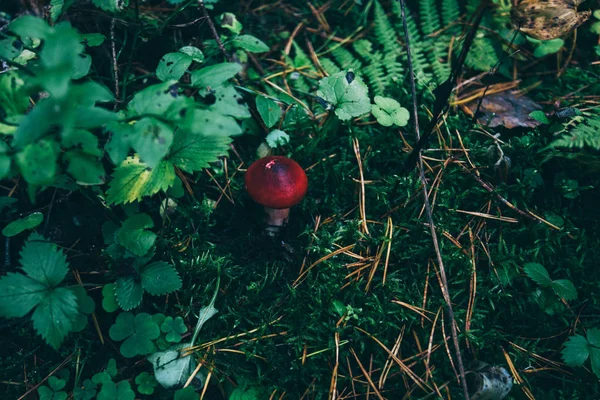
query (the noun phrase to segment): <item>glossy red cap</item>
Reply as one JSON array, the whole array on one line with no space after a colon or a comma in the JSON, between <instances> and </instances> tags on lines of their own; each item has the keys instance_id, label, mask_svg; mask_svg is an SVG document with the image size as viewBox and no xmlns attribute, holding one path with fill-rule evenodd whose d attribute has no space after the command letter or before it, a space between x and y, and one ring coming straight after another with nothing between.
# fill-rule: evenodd
<instances>
[{"instance_id":1,"label":"glossy red cap","mask_svg":"<svg viewBox=\"0 0 600 400\"><path fill-rule=\"evenodd\" d=\"M266 207L277 209L284 209L292 207L301 201L304 197L308 188L308 180L304 171L300 165L292 159L281 156L268 156L260 159L253 163L248 169L245 176L245 186L250 196L258 203Z\"/></svg>"}]
</instances>

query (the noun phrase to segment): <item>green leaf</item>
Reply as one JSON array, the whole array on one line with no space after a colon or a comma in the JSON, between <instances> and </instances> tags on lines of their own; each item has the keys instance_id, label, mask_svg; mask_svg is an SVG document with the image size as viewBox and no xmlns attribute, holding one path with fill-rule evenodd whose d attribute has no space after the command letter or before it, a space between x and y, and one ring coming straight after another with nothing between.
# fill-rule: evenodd
<instances>
[{"instance_id":1,"label":"green leaf","mask_svg":"<svg viewBox=\"0 0 600 400\"><path fill-rule=\"evenodd\" d=\"M26 15L18 18L10 23L9 30L22 37L37 38L42 39L46 37L51 29L47 23L41 18L35 17L30 15Z\"/></svg>"},{"instance_id":2,"label":"green leaf","mask_svg":"<svg viewBox=\"0 0 600 400\"><path fill-rule=\"evenodd\" d=\"M12 208L11 206L18 201L17 200L17 199L13 197L4 196L0 196L0 211L4 210L4 208L8 208L6 207Z\"/></svg>"},{"instance_id":3,"label":"green leaf","mask_svg":"<svg viewBox=\"0 0 600 400\"><path fill-rule=\"evenodd\" d=\"M0 108L4 111L7 116L13 116L23 114L25 113L29 105L29 98L24 91L25 82L18 73L17 71L9 70L0 74Z\"/></svg>"},{"instance_id":4,"label":"green leaf","mask_svg":"<svg viewBox=\"0 0 600 400\"><path fill-rule=\"evenodd\" d=\"M565 344L562 353L562 358L565 363L570 366L582 366L589 356L589 352L588 341L583 336L579 335L574 335L569 338Z\"/></svg>"},{"instance_id":5,"label":"green leaf","mask_svg":"<svg viewBox=\"0 0 600 400\"><path fill-rule=\"evenodd\" d=\"M198 398L198 394L195 390L193 386L188 386L184 388L176 391L174 396L174 400L197 400Z\"/></svg>"},{"instance_id":6,"label":"green leaf","mask_svg":"<svg viewBox=\"0 0 600 400\"><path fill-rule=\"evenodd\" d=\"M93 382L89 379L85 379L80 386L76 386L73 391L74 399L77 400L91 400L95 398L97 392L96 390L97 384Z\"/></svg>"},{"instance_id":7,"label":"green leaf","mask_svg":"<svg viewBox=\"0 0 600 400\"><path fill-rule=\"evenodd\" d=\"M80 332L87 326L88 322L88 315L92 313L95 309L95 304L93 300L87 293L84 287L80 286L76 286L71 288L77 299L78 308L79 312L74 321L71 330L73 332Z\"/></svg>"},{"instance_id":8,"label":"green leaf","mask_svg":"<svg viewBox=\"0 0 600 400\"><path fill-rule=\"evenodd\" d=\"M375 104L372 107L372 113L380 124L387 127L394 125L401 126L406 126L410 116L408 110L400 105L400 103L393 99L379 96L374 97Z\"/></svg>"},{"instance_id":9,"label":"green leaf","mask_svg":"<svg viewBox=\"0 0 600 400\"><path fill-rule=\"evenodd\" d=\"M170 150L168 160L183 171L191 173L209 167L209 163L217 161L219 156L224 156L228 154L229 146L232 140L226 136L208 136L197 134L182 130L178 130L175 134L174 140Z\"/></svg>"},{"instance_id":10,"label":"green leaf","mask_svg":"<svg viewBox=\"0 0 600 400\"><path fill-rule=\"evenodd\" d=\"M141 285L145 291L152 295L163 295L180 289L182 285L181 279L173 266L165 262L154 262L141 268L140 273Z\"/></svg>"},{"instance_id":11,"label":"green leaf","mask_svg":"<svg viewBox=\"0 0 600 400\"><path fill-rule=\"evenodd\" d=\"M217 17L217 20L223 28L227 29L235 34L239 34L243 28L243 26L238 20L234 14L229 12L226 12Z\"/></svg>"},{"instance_id":12,"label":"green leaf","mask_svg":"<svg viewBox=\"0 0 600 400\"><path fill-rule=\"evenodd\" d=\"M48 383L51 389L56 392L61 390L65 387L66 383L66 381L57 377L53 376L52 376L48 378Z\"/></svg>"},{"instance_id":13,"label":"green leaf","mask_svg":"<svg viewBox=\"0 0 600 400\"><path fill-rule=\"evenodd\" d=\"M153 118L143 118L134 125L134 134L131 138L131 142L134 148L139 155L141 159L148 167L153 168L157 166L166 154L173 140L173 129L169 126Z\"/></svg>"},{"instance_id":14,"label":"green leaf","mask_svg":"<svg viewBox=\"0 0 600 400\"><path fill-rule=\"evenodd\" d=\"M266 137L266 141L269 147L274 148L278 147L283 146L289 143L290 137L284 132L280 130L272 130Z\"/></svg>"},{"instance_id":15,"label":"green leaf","mask_svg":"<svg viewBox=\"0 0 600 400\"><path fill-rule=\"evenodd\" d=\"M221 63L211 66L202 68L191 73L191 80L192 86L202 89L209 87L214 89L222 85L232 78L242 70L242 65L235 63Z\"/></svg>"},{"instance_id":16,"label":"green leaf","mask_svg":"<svg viewBox=\"0 0 600 400\"><path fill-rule=\"evenodd\" d=\"M66 172L74 178L78 185L100 185L105 183L105 175L106 173L100 160L95 156L89 155L79 150L65 152L64 159L68 162L68 166Z\"/></svg>"},{"instance_id":17,"label":"green leaf","mask_svg":"<svg viewBox=\"0 0 600 400\"><path fill-rule=\"evenodd\" d=\"M267 128L271 128L272 127L279 122L281 115L281 110L278 104L273 100L264 96L258 96L256 99L256 105L257 109Z\"/></svg>"},{"instance_id":18,"label":"green leaf","mask_svg":"<svg viewBox=\"0 0 600 400\"><path fill-rule=\"evenodd\" d=\"M360 77L356 75L351 71L342 71L325 78L319 80L319 88L317 95L335 107L335 113L341 121L346 121L354 117L358 117L371 111L371 106L368 94L368 89Z\"/></svg>"},{"instance_id":19,"label":"green leaf","mask_svg":"<svg viewBox=\"0 0 600 400\"><path fill-rule=\"evenodd\" d=\"M9 153L9 146L5 143L0 141L0 180L6 178L10 174L11 170L11 157Z\"/></svg>"},{"instance_id":20,"label":"green leaf","mask_svg":"<svg viewBox=\"0 0 600 400\"><path fill-rule=\"evenodd\" d=\"M269 47L263 42L255 37L251 35L240 35L233 40L234 45L245 50L249 52L256 53L260 53L269 51Z\"/></svg>"},{"instance_id":21,"label":"green leaf","mask_svg":"<svg viewBox=\"0 0 600 400\"><path fill-rule=\"evenodd\" d=\"M153 115L163 117L160 119L173 120L180 119L184 109L191 106L193 103L192 99L179 95L179 87L177 81L172 80L158 84L149 86L135 94L132 100L128 105L128 111L131 116L144 116Z\"/></svg>"},{"instance_id":22,"label":"green leaf","mask_svg":"<svg viewBox=\"0 0 600 400\"><path fill-rule=\"evenodd\" d=\"M172 186L175 179L175 172L171 163L163 161L156 168L152 169L140 162L139 158L135 157L129 157L115 170L107 192L107 200L108 204L116 204L129 203L140 200L146 196L151 196L161 191L165 191Z\"/></svg>"},{"instance_id":23,"label":"green leaf","mask_svg":"<svg viewBox=\"0 0 600 400\"><path fill-rule=\"evenodd\" d=\"M59 151L59 147L57 143L50 139L43 139L36 143L29 144L20 152L16 156L16 162L20 169L23 176L28 183L35 186L47 185L52 183L56 174L57 168L57 162Z\"/></svg>"},{"instance_id":24,"label":"green leaf","mask_svg":"<svg viewBox=\"0 0 600 400\"><path fill-rule=\"evenodd\" d=\"M550 122L544 112L540 110L537 110L530 113L529 116L530 117L536 121L537 121L543 124L549 124Z\"/></svg>"},{"instance_id":25,"label":"green leaf","mask_svg":"<svg viewBox=\"0 0 600 400\"><path fill-rule=\"evenodd\" d=\"M138 386L138 393L146 395L150 395L154 393L154 389L158 384L154 376L146 372L142 372L135 378L135 382Z\"/></svg>"},{"instance_id":26,"label":"green leaf","mask_svg":"<svg viewBox=\"0 0 600 400\"><path fill-rule=\"evenodd\" d=\"M243 98L232 85L226 85L220 87L215 90L216 102L211 105L209 109L218 113L231 116L240 119L250 118L250 113L248 107L245 103Z\"/></svg>"},{"instance_id":27,"label":"green leaf","mask_svg":"<svg viewBox=\"0 0 600 400\"><path fill-rule=\"evenodd\" d=\"M116 285L111 283L112 284L107 284L103 286L102 293L103 297L102 304L103 309L107 312L111 313L117 310L119 307L116 296Z\"/></svg>"},{"instance_id":28,"label":"green leaf","mask_svg":"<svg viewBox=\"0 0 600 400\"><path fill-rule=\"evenodd\" d=\"M564 40L559 38L543 41L527 37L527 40L534 44L535 48L533 53L535 57L540 58L553 54L557 53L564 45Z\"/></svg>"},{"instance_id":29,"label":"green leaf","mask_svg":"<svg viewBox=\"0 0 600 400\"><path fill-rule=\"evenodd\" d=\"M76 129L71 131L70 131L68 135L63 135L62 140L62 147L66 149L72 149L79 150L83 153L99 157L102 157L103 153L99 148L98 138L89 131L81 129Z\"/></svg>"},{"instance_id":30,"label":"green leaf","mask_svg":"<svg viewBox=\"0 0 600 400\"><path fill-rule=\"evenodd\" d=\"M180 52L187 55L192 58L192 60L196 62L201 63L204 61L204 55L201 50L196 47L192 46L185 46L181 48L180 47L179 52Z\"/></svg>"},{"instance_id":31,"label":"green leaf","mask_svg":"<svg viewBox=\"0 0 600 400\"><path fill-rule=\"evenodd\" d=\"M254 386L244 386L240 385L230 394L229 400L258 400L261 398L259 389Z\"/></svg>"},{"instance_id":32,"label":"green leaf","mask_svg":"<svg viewBox=\"0 0 600 400\"><path fill-rule=\"evenodd\" d=\"M524 267L524 271L528 277L543 287L547 287L547 286L551 285L552 281L545 267L537 263L527 263Z\"/></svg>"},{"instance_id":33,"label":"green leaf","mask_svg":"<svg viewBox=\"0 0 600 400\"><path fill-rule=\"evenodd\" d=\"M62 282L68 272L68 266L65 255L59 250L55 244L48 242L40 235L34 233L30 236L20 252L20 261L24 272L31 278L41 283L49 288L55 287Z\"/></svg>"},{"instance_id":34,"label":"green leaf","mask_svg":"<svg viewBox=\"0 0 600 400\"><path fill-rule=\"evenodd\" d=\"M138 314L134 317L130 312L120 313L117 318L116 323L112 325L109 331L109 335L113 340L118 341L126 340L120 345L120 351L123 356L127 358L131 358L137 355L146 355L151 353L156 349L152 341L160 336L160 329L149 314L145 313Z\"/></svg>"},{"instance_id":35,"label":"green leaf","mask_svg":"<svg viewBox=\"0 0 600 400\"><path fill-rule=\"evenodd\" d=\"M71 329L73 320L78 311L76 297L71 290L64 288L56 288L48 293L44 298L37 306L32 316L33 323L35 329L49 345L57 350L66 336Z\"/></svg>"},{"instance_id":36,"label":"green leaf","mask_svg":"<svg viewBox=\"0 0 600 400\"><path fill-rule=\"evenodd\" d=\"M7 318L23 317L27 314L42 301L48 290L46 286L30 278L18 273L9 273L0 279L0 315Z\"/></svg>"},{"instance_id":37,"label":"green leaf","mask_svg":"<svg viewBox=\"0 0 600 400\"><path fill-rule=\"evenodd\" d=\"M142 300L143 294L143 289L141 283L136 281L135 276L119 277L115 283L115 292L117 301L122 308L127 311L139 306Z\"/></svg>"},{"instance_id":38,"label":"green leaf","mask_svg":"<svg viewBox=\"0 0 600 400\"><path fill-rule=\"evenodd\" d=\"M571 281L566 279L559 279L551 282L550 286L558 296L566 301L572 301L577 299L577 292L575 287Z\"/></svg>"},{"instance_id":39,"label":"green leaf","mask_svg":"<svg viewBox=\"0 0 600 400\"><path fill-rule=\"evenodd\" d=\"M110 133L110 139L105 146L105 149L113 163L118 165L122 163L128 155L131 147L131 143L134 132L134 125L123 123L112 123L107 125L107 129Z\"/></svg>"},{"instance_id":40,"label":"green leaf","mask_svg":"<svg viewBox=\"0 0 600 400\"><path fill-rule=\"evenodd\" d=\"M115 359L111 358L108 362L107 364L106 371L111 378L115 378L118 372Z\"/></svg>"},{"instance_id":41,"label":"green leaf","mask_svg":"<svg viewBox=\"0 0 600 400\"><path fill-rule=\"evenodd\" d=\"M86 34L79 34L80 41L85 45L89 47L94 47L98 46L102 44L106 38L103 34L97 33L88 33Z\"/></svg>"},{"instance_id":42,"label":"green leaf","mask_svg":"<svg viewBox=\"0 0 600 400\"><path fill-rule=\"evenodd\" d=\"M190 66L193 60L191 56L183 52L177 52L175 53L169 53L164 55L161 59L157 68L156 73L157 77L162 81L179 80Z\"/></svg>"},{"instance_id":43,"label":"green leaf","mask_svg":"<svg viewBox=\"0 0 600 400\"><path fill-rule=\"evenodd\" d=\"M118 11L123 7L127 6L128 4L128 0L121 1L119 0L92 0L92 3L97 7L105 11L114 12Z\"/></svg>"},{"instance_id":44,"label":"green leaf","mask_svg":"<svg viewBox=\"0 0 600 400\"><path fill-rule=\"evenodd\" d=\"M116 238L118 243L139 257L146 255L155 242L157 235L146 229L154 227L152 219L148 214L137 214L127 219L118 232Z\"/></svg>"},{"instance_id":45,"label":"green leaf","mask_svg":"<svg viewBox=\"0 0 600 400\"><path fill-rule=\"evenodd\" d=\"M25 217L12 222L8 225L2 230L2 234L7 237L11 237L15 236L24 231L32 229L38 226L43 220L43 214L39 212L35 212Z\"/></svg>"},{"instance_id":46,"label":"green leaf","mask_svg":"<svg viewBox=\"0 0 600 400\"><path fill-rule=\"evenodd\" d=\"M230 116L224 115L214 111L199 109L195 109L187 114L185 120L180 124L180 128L195 134L199 134L209 136L234 136L242 133L240 126L234 118Z\"/></svg>"},{"instance_id":47,"label":"green leaf","mask_svg":"<svg viewBox=\"0 0 600 400\"><path fill-rule=\"evenodd\" d=\"M182 338L181 334L187 332L187 327L184 322L182 318L178 316L175 319L171 317L166 317L162 324L160 324L161 330L163 333L167 333L166 340L172 343L179 343Z\"/></svg>"},{"instance_id":48,"label":"green leaf","mask_svg":"<svg viewBox=\"0 0 600 400\"><path fill-rule=\"evenodd\" d=\"M589 347L591 365L592 369L596 376L600 378L600 330L596 328L588 329L587 335L587 339Z\"/></svg>"},{"instance_id":49,"label":"green leaf","mask_svg":"<svg viewBox=\"0 0 600 400\"><path fill-rule=\"evenodd\" d=\"M116 384L114 382L110 381L103 384L101 389L97 396L97 400L135 400L135 392L131 388L130 383L124 380Z\"/></svg>"}]
</instances>

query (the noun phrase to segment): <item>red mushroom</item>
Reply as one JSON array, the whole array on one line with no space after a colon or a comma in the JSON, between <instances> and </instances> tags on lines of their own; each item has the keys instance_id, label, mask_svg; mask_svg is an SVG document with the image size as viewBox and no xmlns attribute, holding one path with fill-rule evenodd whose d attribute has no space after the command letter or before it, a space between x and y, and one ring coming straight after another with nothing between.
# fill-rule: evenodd
<instances>
[{"instance_id":1,"label":"red mushroom","mask_svg":"<svg viewBox=\"0 0 600 400\"><path fill-rule=\"evenodd\" d=\"M266 214L265 221L267 225L267 232L272 235L277 233L281 227L286 224L289 216L289 209L300 202L306 194L308 186L308 179L302 167L292 159L281 156L270 156L259 159L248 168L245 177L245 186L251 198L259 204L263 206Z\"/></svg>"}]
</instances>

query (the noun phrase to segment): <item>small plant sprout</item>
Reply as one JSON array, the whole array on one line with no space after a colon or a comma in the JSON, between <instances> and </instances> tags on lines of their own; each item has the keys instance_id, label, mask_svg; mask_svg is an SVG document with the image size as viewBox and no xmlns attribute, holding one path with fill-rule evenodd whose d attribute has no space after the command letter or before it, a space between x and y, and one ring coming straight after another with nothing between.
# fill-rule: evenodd
<instances>
[{"instance_id":1,"label":"small plant sprout","mask_svg":"<svg viewBox=\"0 0 600 400\"><path fill-rule=\"evenodd\" d=\"M245 176L245 186L251 198L264 207L265 213L266 232L271 236L275 236L288 221L290 208L300 202L306 194L308 186L308 179L302 167L292 159L281 156L271 156L260 159L252 164L248 169Z\"/></svg>"}]
</instances>

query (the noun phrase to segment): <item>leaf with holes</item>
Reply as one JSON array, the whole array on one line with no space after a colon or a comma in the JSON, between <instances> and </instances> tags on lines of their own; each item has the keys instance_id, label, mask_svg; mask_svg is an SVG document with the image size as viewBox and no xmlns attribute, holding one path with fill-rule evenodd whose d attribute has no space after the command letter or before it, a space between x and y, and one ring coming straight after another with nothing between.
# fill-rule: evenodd
<instances>
[{"instance_id":1,"label":"leaf with holes","mask_svg":"<svg viewBox=\"0 0 600 400\"><path fill-rule=\"evenodd\" d=\"M156 74L159 79L163 81L174 80L179 80L190 66L193 60L191 56L182 52L177 52L173 53L169 53L163 56L160 61L156 71Z\"/></svg>"},{"instance_id":2,"label":"leaf with holes","mask_svg":"<svg viewBox=\"0 0 600 400\"><path fill-rule=\"evenodd\" d=\"M352 118L361 116L371 111L371 105L368 94L368 88L364 83L360 77L350 70L348 71L342 71L320 80L317 95L334 107L335 113L340 120L346 121Z\"/></svg>"}]
</instances>

